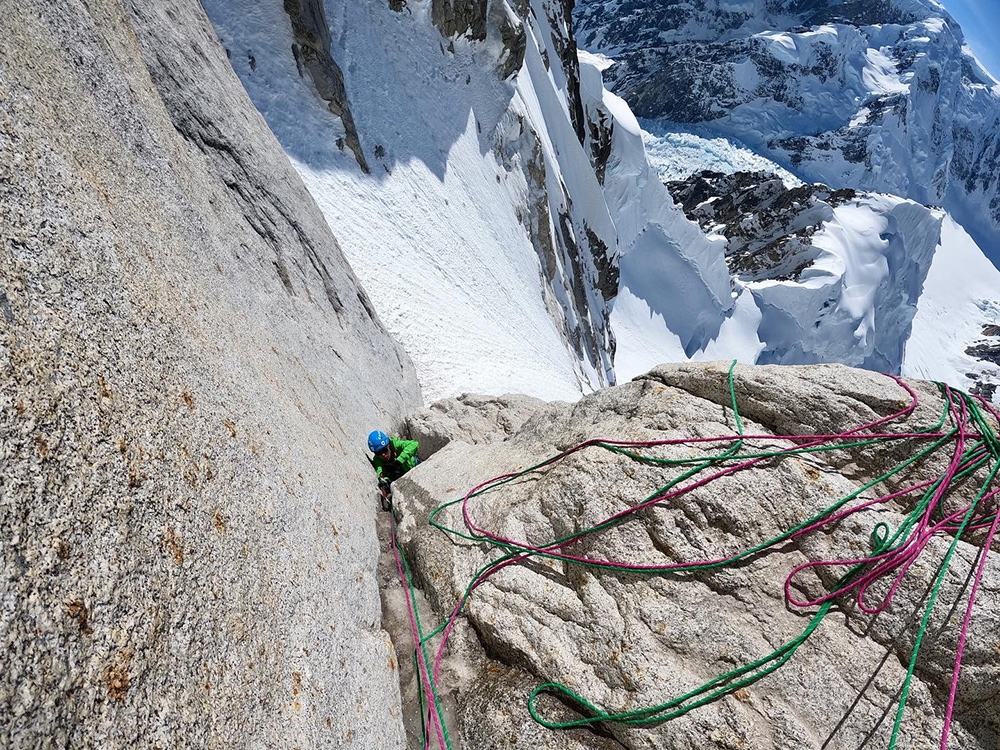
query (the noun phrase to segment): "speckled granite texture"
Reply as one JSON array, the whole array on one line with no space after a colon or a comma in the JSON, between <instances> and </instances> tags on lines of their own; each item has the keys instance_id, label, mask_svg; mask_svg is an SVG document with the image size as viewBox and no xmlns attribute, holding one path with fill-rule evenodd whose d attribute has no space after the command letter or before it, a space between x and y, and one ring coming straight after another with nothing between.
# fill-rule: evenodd
<instances>
[{"instance_id":1,"label":"speckled granite texture","mask_svg":"<svg viewBox=\"0 0 1000 750\"><path fill-rule=\"evenodd\" d=\"M318 210L236 79L197 0L1 0L0 10L0 470L0 747L401 747L403 741L394 653L380 622L371 478L362 451L364 434L375 424L387 429L421 401L412 366L379 322Z\"/></svg>"}]
</instances>

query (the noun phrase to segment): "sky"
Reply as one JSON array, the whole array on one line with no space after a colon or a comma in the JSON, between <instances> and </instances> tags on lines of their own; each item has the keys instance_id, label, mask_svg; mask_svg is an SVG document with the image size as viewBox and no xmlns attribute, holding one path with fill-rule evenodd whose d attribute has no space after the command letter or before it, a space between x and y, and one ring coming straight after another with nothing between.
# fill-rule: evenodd
<instances>
[{"instance_id":1,"label":"sky","mask_svg":"<svg viewBox=\"0 0 1000 750\"><path fill-rule=\"evenodd\" d=\"M964 31L966 39L980 61L994 77L1000 80L1000 49L994 41L1000 37L1000 4L995 0L940 0L945 7L958 21Z\"/></svg>"}]
</instances>

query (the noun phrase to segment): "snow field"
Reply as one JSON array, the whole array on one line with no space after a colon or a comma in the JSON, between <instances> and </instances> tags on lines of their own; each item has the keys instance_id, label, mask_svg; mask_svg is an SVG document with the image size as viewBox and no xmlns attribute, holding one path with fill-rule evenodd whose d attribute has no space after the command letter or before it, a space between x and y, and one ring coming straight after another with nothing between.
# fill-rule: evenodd
<instances>
[{"instance_id":1,"label":"snow field","mask_svg":"<svg viewBox=\"0 0 1000 750\"><path fill-rule=\"evenodd\" d=\"M1000 272L985 256L965 230L950 217L944 217L940 242L929 270L912 324L912 332L907 342L902 374L906 376L943 381L964 389L971 388L975 381L968 375L990 373L996 383L998 367L971 359L965 351L969 344L983 339L983 326L1000 325Z\"/></svg>"},{"instance_id":2,"label":"snow field","mask_svg":"<svg viewBox=\"0 0 1000 750\"><path fill-rule=\"evenodd\" d=\"M373 173L363 175L352 155L335 144L344 127L298 73L291 52L291 27L279 4L206 0L205 6L227 48L254 50L255 69L234 54L234 68L316 199L348 259L386 325L413 358L427 402L469 391L488 393L522 392L548 399L576 400L584 390L587 376L567 346L545 300L539 261L519 217L525 213L526 188L519 170L506 171L493 156L489 136L516 96L512 87L497 80L483 56L498 52L455 40L453 53L428 19L429 4L411 0L406 11L397 14L382 5L326 0L326 14L348 91L365 93L351 98L352 113Z\"/></svg>"}]
</instances>

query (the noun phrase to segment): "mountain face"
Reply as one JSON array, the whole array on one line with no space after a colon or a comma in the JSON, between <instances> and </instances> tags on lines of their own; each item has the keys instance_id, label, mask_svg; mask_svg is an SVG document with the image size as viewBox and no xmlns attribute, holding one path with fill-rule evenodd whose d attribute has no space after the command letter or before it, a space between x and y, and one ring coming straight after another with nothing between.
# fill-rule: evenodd
<instances>
[{"instance_id":1,"label":"mountain face","mask_svg":"<svg viewBox=\"0 0 1000 750\"><path fill-rule=\"evenodd\" d=\"M865 51L872 34L922 45L918 32L934 20L922 4L835 5L815 2L659 3L579 4L556 0L459 2L428 0L389 4L310 0L245 4L206 0L204 4L235 70L341 238L347 255L394 333L412 354L426 394L432 398L462 393L473 381L483 393L522 391L546 398L566 398L640 374L662 361L725 358L785 364L836 361L901 373L907 368L907 346L946 327L915 313L916 306L938 309L920 290L941 252L966 241L941 213L925 207L957 184L921 139L925 120L917 117L888 151L877 139L848 134L865 155L852 172L823 176L846 160L834 147L816 147L828 161L809 160L805 148L778 154L793 172L840 200L845 189L861 196L845 206L811 202L790 225L787 216L769 218L770 201L799 203L797 194L761 176L759 202L733 206L724 231L677 206L660 179L634 113L654 100L676 119L719 125L754 121L757 147L811 143L810 118L860 127L862 91L921 92L908 71L893 73L882 64L892 50ZM991 292L968 293L955 282L940 285L975 321L946 367L919 372L970 387L993 382L995 364L966 350L983 351L983 326L996 325ZM578 50L574 22L583 26L583 40L614 52L617 63ZM734 197L746 187L717 183L711 198ZM813 62L778 60L789 48ZM735 68L730 58L738 47L749 56ZM868 112L889 116L871 94ZM876 27L827 21L847 16ZM607 91L608 79L634 103ZM943 40L939 68L952 60ZM932 103L953 116L941 93ZM935 194L904 198L924 185ZM923 71L927 53L907 63ZM826 23L807 33L806 20ZM771 28L788 28L792 43Z\"/></svg>"},{"instance_id":2,"label":"mountain face","mask_svg":"<svg viewBox=\"0 0 1000 750\"><path fill-rule=\"evenodd\" d=\"M962 227L941 210L886 193L777 181L770 172L711 172L666 187L629 105L602 84L607 60L577 50L569 0L26 0L0 15L0 643L0 743L20 747L405 747L399 684L412 652L387 638L377 590L374 479L363 455L364 435L375 426L395 433L426 396L519 390L548 399L464 395L406 421L431 458L398 483L401 535L429 604L446 616L474 570L497 559L484 543L449 540L419 526L434 505L506 468L528 465L594 433L655 438L733 431L725 368L681 362L607 389L664 361L711 357L789 363L834 359L989 388L1000 357L997 272ZM910 614L926 595L935 565L913 565L897 592L904 605L872 620L843 600L836 629L824 628L783 676L705 706L675 723L550 732L524 712L523 690L549 678L571 682L606 709L644 707L755 657L803 627L772 583L789 567L869 550L875 519L902 525L906 502L898 498L875 516L788 544L726 572L650 580L548 564L513 566L479 588L445 655L445 714L454 708L466 747L780 747L863 744L884 721L912 644ZM715 554L798 523L826 501L882 474L897 458L868 448L747 471L723 493L703 490L599 541L572 539L574 553L678 558ZM891 413L907 396L892 380L835 365L796 370L741 366L736 371L747 432L770 436L841 430ZM564 540L664 482L659 469L619 454L557 467L480 510L505 534ZM988 578L971 632L951 732L960 747L996 747L996 560L982 556ZM696 11L686 29L709 28L706 45L735 40L768 12L790 20L840 8L872 23L895 7L900 28L919 24L925 4L729 3L656 6L664 13ZM917 662L903 742L928 747L950 674L947 649L930 650ZM937 642L966 589L965 577L947 575L929 622ZM920 407L901 429L925 429L942 413L939 390L919 382ZM978 171L982 154L955 141L954 160ZM545 697L544 716L577 718L576 707ZM614 6L638 23L646 5L626 0ZM701 448L669 448L668 461L688 462ZM976 548L956 538L958 557L972 564ZM818 591L838 578L828 573L803 585ZM880 133L889 109L870 104ZM955 491L966 503L971 473Z\"/></svg>"},{"instance_id":3,"label":"mountain face","mask_svg":"<svg viewBox=\"0 0 1000 750\"><path fill-rule=\"evenodd\" d=\"M742 140L810 182L822 182L833 187L881 191L946 208L966 227L995 263L1000 263L1000 86L970 56L959 25L932 0L880 0L873 2L822 0L748 0L741 2L649 0L618 1L581 0L574 11L580 46L611 55L616 63L605 72L609 87L627 100L637 116L693 125Z\"/></svg>"},{"instance_id":4,"label":"mountain face","mask_svg":"<svg viewBox=\"0 0 1000 750\"><path fill-rule=\"evenodd\" d=\"M342 228L345 252L395 335L411 351L428 397L456 395L475 382L486 392L525 390L552 398L570 398L614 382L614 338L608 317L618 285L618 238L590 157L579 82L580 75L568 4L560 0L456 2L439 0L381 3L309 0L261 2L208 0L204 3L235 70L334 226Z\"/></svg>"},{"instance_id":5,"label":"mountain face","mask_svg":"<svg viewBox=\"0 0 1000 750\"><path fill-rule=\"evenodd\" d=\"M390 430L422 400L412 363L381 322L319 210L238 81L198 1L30 0L0 5L0 405L0 649L0 745L7 747L284 747L288 746L401 747L404 743L393 649L381 624L378 592L370 572L378 555L370 470L361 453L364 436L375 424Z\"/></svg>"}]
</instances>

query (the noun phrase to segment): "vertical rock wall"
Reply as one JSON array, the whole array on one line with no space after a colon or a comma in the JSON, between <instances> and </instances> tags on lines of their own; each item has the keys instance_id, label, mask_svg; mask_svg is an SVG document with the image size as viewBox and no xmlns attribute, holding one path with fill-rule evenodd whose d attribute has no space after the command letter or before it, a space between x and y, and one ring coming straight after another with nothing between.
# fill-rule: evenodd
<instances>
[{"instance_id":1,"label":"vertical rock wall","mask_svg":"<svg viewBox=\"0 0 1000 750\"><path fill-rule=\"evenodd\" d=\"M371 573L377 556L370 474L362 453L364 433L376 424L391 430L393 419L420 402L412 366L378 320L315 205L239 84L197 0L25 0L2 0L0 59L0 540L0 737L17 747L333 746L398 747L403 744L393 649L380 625L379 603Z\"/></svg>"}]
</instances>

